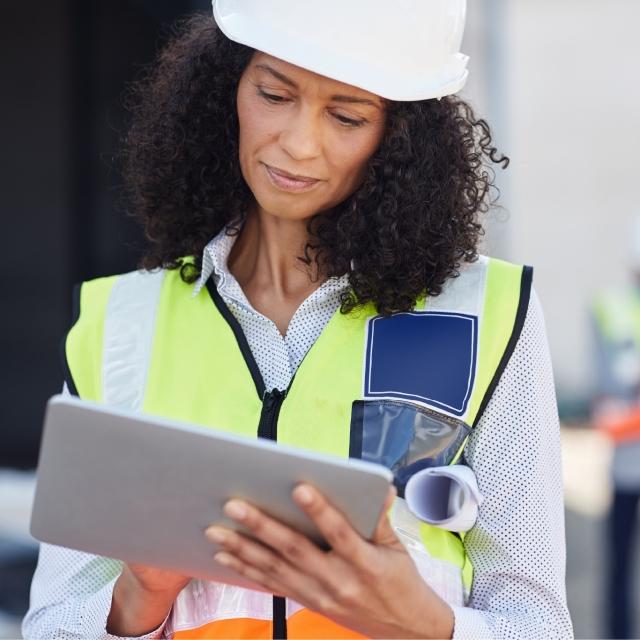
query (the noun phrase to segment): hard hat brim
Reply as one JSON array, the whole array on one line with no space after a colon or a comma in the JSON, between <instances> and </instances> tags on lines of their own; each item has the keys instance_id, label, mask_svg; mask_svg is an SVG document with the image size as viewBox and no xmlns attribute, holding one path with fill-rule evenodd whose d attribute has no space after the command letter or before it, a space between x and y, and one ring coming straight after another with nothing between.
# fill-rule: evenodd
<instances>
[{"instance_id":1,"label":"hard hat brim","mask_svg":"<svg viewBox=\"0 0 640 640\"><path fill-rule=\"evenodd\" d=\"M446 69L437 78L431 74L423 79L408 77L399 68L392 73L374 68L360 60L350 60L331 49L319 48L298 34L279 32L273 24L268 28L257 30L248 25L238 14L221 15L218 4L213 0L213 12L215 20L223 34L229 39L313 72L362 89L392 101L418 101L439 98L456 93L462 89L466 83L468 75L467 65L468 57L460 53L452 54Z\"/></svg>"}]
</instances>

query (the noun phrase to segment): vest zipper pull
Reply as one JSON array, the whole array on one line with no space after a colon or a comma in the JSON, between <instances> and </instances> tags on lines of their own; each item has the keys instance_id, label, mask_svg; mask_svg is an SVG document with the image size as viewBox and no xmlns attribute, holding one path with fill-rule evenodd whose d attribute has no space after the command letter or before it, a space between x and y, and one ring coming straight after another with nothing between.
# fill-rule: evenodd
<instances>
[{"instance_id":1,"label":"vest zipper pull","mask_svg":"<svg viewBox=\"0 0 640 640\"><path fill-rule=\"evenodd\" d=\"M277 440L277 422L281 406L286 395L286 391L282 391L276 388L270 391L265 391L263 398L263 403L258 430L258 437L273 440Z\"/></svg>"}]
</instances>

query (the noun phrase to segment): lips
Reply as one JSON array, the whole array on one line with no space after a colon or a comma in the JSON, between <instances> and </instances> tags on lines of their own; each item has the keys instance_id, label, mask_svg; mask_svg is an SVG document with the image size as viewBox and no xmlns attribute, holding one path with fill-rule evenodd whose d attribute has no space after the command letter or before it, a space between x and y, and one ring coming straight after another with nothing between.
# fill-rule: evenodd
<instances>
[{"instance_id":1,"label":"lips","mask_svg":"<svg viewBox=\"0 0 640 640\"><path fill-rule=\"evenodd\" d=\"M304 191L310 189L322 181L310 177L293 174L281 169L264 164L268 176L273 184L280 189L288 191Z\"/></svg>"}]
</instances>

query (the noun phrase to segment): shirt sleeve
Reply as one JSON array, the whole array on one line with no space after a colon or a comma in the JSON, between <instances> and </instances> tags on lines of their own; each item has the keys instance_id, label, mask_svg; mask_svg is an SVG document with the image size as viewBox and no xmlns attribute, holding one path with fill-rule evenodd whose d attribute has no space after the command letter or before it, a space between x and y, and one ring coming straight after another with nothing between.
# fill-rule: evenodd
<instances>
[{"instance_id":1,"label":"shirt sleeve","mask_svg":"<svg viewBox=\"0 0 640 640\"><path fill-rule=\"evenodd\" d=\"M107 619L111 608L113 589L122 567L121 562L114 560L48 544L41 544L38 563L32 582L30 607L23 621L22 632L25 640L118 640L106 631ZM144 636L139 640L155 640L163 636L164 623L159 628Z\"/></svg>"},{"instance_id":2,"label":"shirt sleeve","mask_svg":"<svg viewBox=\"0 0 640 640\"><path fill-rule=\"evenodd\" d=\"M476 524L465 537L466 551L474 567L474 579L468 607L454 607L454 640L487 638L505 640L565 639L574 637L566 600L565 573L565 534L558 416L551 363L542 311L536 294L533 292L520 338L481 420L472 432L464 452L464 460L475 472L483 499Z\"/></svg>"}]
</instances>

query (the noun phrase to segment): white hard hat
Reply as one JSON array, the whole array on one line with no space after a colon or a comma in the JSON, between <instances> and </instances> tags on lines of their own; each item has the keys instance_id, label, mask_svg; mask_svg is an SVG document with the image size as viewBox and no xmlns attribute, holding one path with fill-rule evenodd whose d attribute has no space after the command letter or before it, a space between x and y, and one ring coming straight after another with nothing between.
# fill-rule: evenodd
<instances>
[{"instance_id":1,"label":"white hard hat","mask_svg":"<svg viewBox=\"0 0 640 640\"><path fill-rule=\"evenodd\" d=\"M398 101L411 101L438 98L458 92L466 83L468 57L460 53L466 13L466 0L213 0L214 17L222 32L230 39L314 72L363 89L385 98Z\"/></svg>"}]
</instances>

